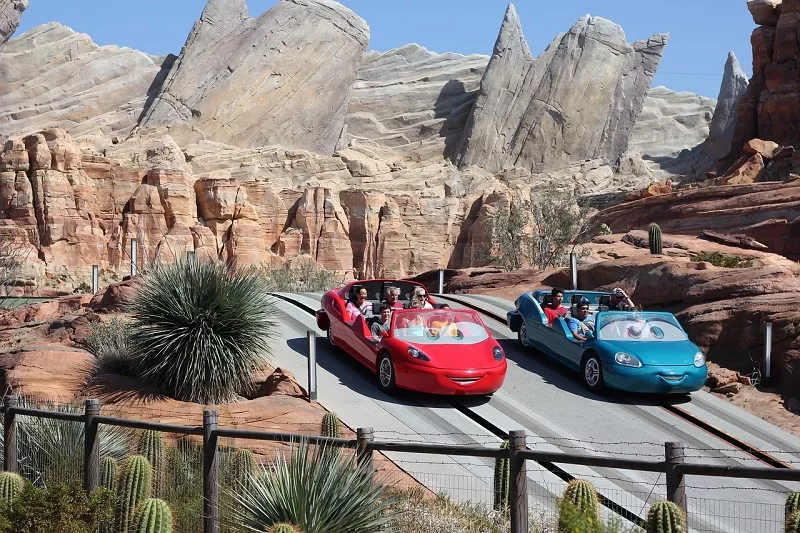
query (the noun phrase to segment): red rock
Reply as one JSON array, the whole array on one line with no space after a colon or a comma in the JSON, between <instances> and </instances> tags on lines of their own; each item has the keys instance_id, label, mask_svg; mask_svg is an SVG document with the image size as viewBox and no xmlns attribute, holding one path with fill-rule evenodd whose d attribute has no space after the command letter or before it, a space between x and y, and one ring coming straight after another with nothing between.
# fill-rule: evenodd
<instances>
[{"instance_id":1,"label":"red rock","mask_svg":"<svg viewBox=\"0 0 800 533\"><path fill-rule=\"evenodd\" d=\"M725 368L717 367L713 369L709 369L709 371L706 383L712 390L738 382L739 377L739 373Z\"/></svg>"},{"instance_id":2,"label":"red rock","mask_svg":"<svg viewBox=\"0 0 800 533\"><path fill-rule=\"evenodd\" d=\"M743 155L719 180L719 185L732 185L747 184L756 182L764 168L764 161L761 154L757 153L753 155Z\"/></svg>"},{"instance_id":3,"label":"red rock","mask_svg":"<svg viewBox=\"0 0 800 533\"><path fill-rule=\"evenodd\" d=\"M54 345L44 345L40 346L28 346L10 351L0 355L0 367L3 389L37 400L47 400L59 402L71 402L78 396L91 375L95 359L93 355L84 350Z\"/></svg>"},{"instance_id":4,"label":"red rock","mask_svg":"<svg viewBox=\"0 0 800 533\"><path fill-rule=\"evenodd\" d=\"M712 392L722 394L735 394L739 392L742 388L742 384L738 382L734 382L715 388L711 389Z\"/></svg>"},{"instance_id":5,"label":"red rock","mask_svg":"<svg viewBox=\"0 0 800 533\"><path fill-rule=\"evenodd\" d=\"M298 384L294 376L291 372L277 367L260 385L256 391L252 394L251 398L257 398L265 396L284 395L298 397L307 397L307 393L303 387Z\"/></svg>"},{"instance_id":6,"label":"red rock","mask_svg":"<svg viewBox=\"0 0 800 533\"><path fill-rule=\"evenodd\" d=\"M127 301L134 295L136 279L128 279L128 280L106 286L93 296L88 306L93 310L101 312L117 312L123 310Z\"/></svg>"},{"instance_id":7,"label":"red rock","mask_svg":"<svg viewBox=\"0 0 800 533\"><path fill-rule=\"evenodd\" d=\"M672 184L673 186L672 180L667 180L663 182L655 182L646 188L641 190L632 192L625 197L626 201L632 201L649 197L672 193L673 189Z\"/></svg>"},{"instance_id":8,"label":"red rock","mask_svg":"<svg viewBox=\"0 0 800 533\"><path fill-rule=\"evenodd\" d=\"M759 139L752 139L746 143L743 149L744 153L753 155L756 154L760 154L764 160L771 160L773 156L781 147L776 143L772 141L766 141Z\"/></svg>"},{"instance_id":9,"label":"red rock","mask_svg":"<svg viewBox=\"0 0 800 533\"><path fill-rule=\"evenodd\" d=\"M704 230L702 235L710 240L733 246L749 249L765 250L769 247L744 234L729 234L717 232L710 230Z\"/></svg>"}]
</instances>

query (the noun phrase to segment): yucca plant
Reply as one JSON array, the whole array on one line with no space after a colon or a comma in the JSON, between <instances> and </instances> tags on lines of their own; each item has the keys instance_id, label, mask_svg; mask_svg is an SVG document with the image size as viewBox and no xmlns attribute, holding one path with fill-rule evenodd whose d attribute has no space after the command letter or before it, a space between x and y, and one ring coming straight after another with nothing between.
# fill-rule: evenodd
<instances>
[{"instance_id":1,"label":"yucca plant","mask_svg":"<svg viewBox=\"0 0 800 533\"><path fill-rule=\"evenodd\" d=\"M262 367L263 361L271 357L271 339L275 331L274 312L263 277L254 269L234 274L224 264L182 260L174 264L156 264L138 286L129 305L137 326L132 336L136 371L139 377L177 400L209 404L228 402L252 390L254 370Z\"/></svg>"},{"instance_id":2,"label":"yucca plant","mask_svg":"<svg viewBox=\"0 0 800 533\"><path fill-rule=\"evenodd\" d=\"M92 325L89 335L84 342L85 348L96 357L95 364L95 372L102 373L112 373L126 375L133 375L131 356L132 352L131 341L132 326L130 322L113 316L110 320Z\"/></svg>"},{"instance_id":3,"label":"yucca plant","mask_svg":"<svg viewBox=\"0 0 800 533\"><path fill-rule=\"evenodd\" d=\"M289 458L279 455L269 469L262 466L253 477L251 489L247 492L231 494L232 507L226 510L242 532L264 532L275 524L283 522L294 524L305 533L365 533L378 531L391 522L395 496L387 496L384 487L373 482L373 472L369 466L355 464L351 454L344 454L341 450L317 446L312 451L304 440L293 447Z\"/></svg>"}]
</instances>

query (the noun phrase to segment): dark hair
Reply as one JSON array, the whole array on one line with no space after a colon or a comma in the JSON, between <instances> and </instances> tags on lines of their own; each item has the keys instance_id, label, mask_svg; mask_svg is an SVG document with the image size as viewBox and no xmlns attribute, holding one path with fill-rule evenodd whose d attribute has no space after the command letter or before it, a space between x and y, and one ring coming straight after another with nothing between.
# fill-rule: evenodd
<instances>
[{"instance_id":1,"label":"dark hair","mask_svg":"<svg viewBox=\"0 0 800 533\"><path fill-rule=\"evenodd\" d=\"M381 304L379 311L379 312L383 312L385 310L390 310L390 312L392 308L387 304Z\"/></svg>"},{"instance_id":2,"label":"dark hair","mask_svg":"<svg viewBox=\"0 0 800 533\"><path fill-rule=\"evenodd\" d=\"M444 303L440 305L440 309L450 308L449 304Z\"/></svg>"},{"instance_id":3,"label":"dark hair","mask_svg":"<svg viewBox=\"0 0 800 533\"><path fill-rule=\"evenodd\" d=\"M558 294L564 295L564 290L558 287L554 287L551 292L551 295L554 297Z\"/></svg>"}]
</instances>

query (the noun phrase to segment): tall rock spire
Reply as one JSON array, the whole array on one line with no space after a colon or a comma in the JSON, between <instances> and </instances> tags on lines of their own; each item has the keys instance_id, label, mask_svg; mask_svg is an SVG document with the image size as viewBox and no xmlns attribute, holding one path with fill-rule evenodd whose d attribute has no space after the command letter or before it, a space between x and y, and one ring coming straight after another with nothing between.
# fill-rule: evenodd
<instances>
[{"instance_id":1,"label":"tall rock spire","mask_svg":"<svg viewBox=\"0 0 800 533\"><path fill-rule=\"evenodd\" d=\"M748 83L747 77L741 68L735 55L732 50L728 55L721 84L716 106L710 126L709 135L704 146L706 154L713 161L724 158L730 150L736 123L736 107L739 100L747 91Z\"/></svg>"}]
</instances>

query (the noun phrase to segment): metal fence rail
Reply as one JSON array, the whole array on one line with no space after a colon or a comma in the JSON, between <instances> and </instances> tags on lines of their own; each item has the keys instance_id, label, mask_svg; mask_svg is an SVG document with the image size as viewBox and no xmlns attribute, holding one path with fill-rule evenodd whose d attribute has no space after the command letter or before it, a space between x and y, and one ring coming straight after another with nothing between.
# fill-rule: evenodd
<instances>
[{"instance_id":1,"label":"metal fence rail","mask_svg":"<svg viewBox=\"0 0 800 533\"><path fill-rule=\"evenodd\" d=\"M4 467L7 472L18 472L19 454L17 443L18 416L35 417L84 424L83 483L85 490L92 491L100 485L100 429L102 425L187 435L202 436L203 516L203 533L220 533L219 503L220 499L220 439L239 439L281 442L295 442L303 440L311 444L354 449L359 464L372 465L374 451L509 459L511 478L509 492L510 528L512 533L527 533L529 529L529 503L527 461L569 464L661 473L665 474L667 499L688 510L684 476L689 475L792 481L800 482L800 470L685 463L683 443L666 442L664 460L623 459L616 457L546 452L528 449L525 431L510 430L508 448L383 441L375 440L372 428L357 428L356 439L330 438L289 433L223 428L218 425L217 410L203 410L203 426L195 426L161 423L100 415L100 401L94 399L86 400L83 414L34 409L20 407L16 396L6 396L3 401Z\"/></svg>"}]
</instances>

